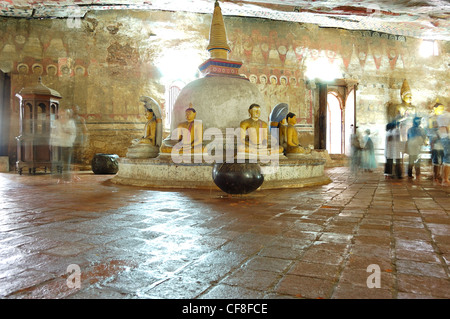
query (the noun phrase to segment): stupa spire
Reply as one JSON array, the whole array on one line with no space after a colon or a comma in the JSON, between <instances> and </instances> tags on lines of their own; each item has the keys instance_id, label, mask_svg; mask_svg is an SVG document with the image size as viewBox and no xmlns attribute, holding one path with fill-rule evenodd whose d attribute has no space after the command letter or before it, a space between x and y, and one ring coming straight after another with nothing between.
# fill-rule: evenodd
<instances>
[{"instance_id":1,"label":"stupa spire","mask_svg":"<svg viewBox=\"0 0 450 319\"><path fill-rule=\"evenodd\" d=\"M208 45L207 49L210 53L211 58L227 59L230 48L228 45L227 40L226 31L221 10L220 6L217 0L215 0L214 11L210 31L209 45Z\"/></svg>"},{"instance_id":2,"label":"stupa spire","mask_svg":"<svg viewBox=\"0 0 450 319\"><path fill-rule=\"evenodd\" d=\"M199 67L200 72L205 76L210 76L233 77L248 80L239 74L239 69L242 65L242 62L228 60L228 54L231 50L227 42L226 32L220 6L217 0L216 0L211 24L209 44L207 49L210 53L210 58L201 64Z\"/></svg>"}]
</instances>

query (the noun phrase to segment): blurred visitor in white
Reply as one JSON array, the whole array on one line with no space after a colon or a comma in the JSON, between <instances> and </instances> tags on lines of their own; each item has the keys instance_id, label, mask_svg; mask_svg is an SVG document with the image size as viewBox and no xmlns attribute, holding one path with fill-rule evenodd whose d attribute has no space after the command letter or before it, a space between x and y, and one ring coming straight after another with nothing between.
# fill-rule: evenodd
<instances>
[{"instance_id":1,"label":"blurred visitor in white","mask_svg":"<svg viewBox=\"0 0 450 319\"><path fill-rule=\"evenodd\" d=\"M59 110L57 119L52 123L49 144L52 151L52 172L57 179L58 177L58 183L62 182L67 183L71 181L71 177L70 166L72 161L73 145L77 135L76 124L72 117L73 113L71 109L64 110Z\"/></svg>"}]
</instances>

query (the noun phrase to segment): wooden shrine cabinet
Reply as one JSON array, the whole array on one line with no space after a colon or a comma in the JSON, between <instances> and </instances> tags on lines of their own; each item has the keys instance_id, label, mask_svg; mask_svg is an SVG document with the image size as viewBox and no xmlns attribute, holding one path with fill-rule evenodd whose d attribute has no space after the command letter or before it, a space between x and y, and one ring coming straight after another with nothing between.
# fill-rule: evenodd
<instances>
[{"instance_id":1,"label":"wooden shrine cabinet","mask_svg":"<svg viewBox=\"0 0 450 319\"><path fill-rule=\"evenodd\" d=\"M28 168L29 173L35 174L37 168L42 168L46 171L51 168L52 158L52 152L49 144L51 124L57 117L61 95L56 91L45 86L39 77L38 85L24 88L16 95L20 101L20 135L16 137L17 143L17 156L16 169L21 175L24 167Z\"/></svg>"}]
</instances>

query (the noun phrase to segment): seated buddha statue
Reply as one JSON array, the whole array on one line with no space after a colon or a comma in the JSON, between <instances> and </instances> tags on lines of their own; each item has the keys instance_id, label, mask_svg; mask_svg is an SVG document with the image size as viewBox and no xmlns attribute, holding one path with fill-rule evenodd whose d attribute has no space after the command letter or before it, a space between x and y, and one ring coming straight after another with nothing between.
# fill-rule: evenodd
<instances>
[{"instance_id":1,"label":"seated buddha statue","mask_svg":"<svg viewBox=\"0 0 450 319\"><path fill-rule=\"evenodd\" d=\"M154 113L152 109L147 109L146 112L146 117L147 121L144 128L144 135L140 138L139 138L132 140L132 145L141 144L145 144L156 145L156 119L154 115Z\"/></svg>"},{"instance_id":2,"label":"seated buddha statue","mask_svg":"<svg viewBox=\"0 0 450 319\"><path fill-rule=\"evenodd\" d=\"M203 145L203 123L199 120L195 120L196 116L196 111L190 103L190 107L185 110L186 121L179 123L176 129L173 131L171 139L166 139L161 147L161 152L166 154L175 152L178 154L184 154L203 153L206 151Z\"/></svg>"},{"instance_id":3,"label":"seated buddha statue","mask_svg":"<svg viewBox=\"0 0 450 319\"><path fill-rule=\"evenodd\" d=\"M261 107L257 104L251 104L248 110L250 117L247 119L240 122L240 142L238 145L238 153L244 153L266 155L272 152L268 140L268 127L267 123L259 119L261 112ZM279 145L274 152L279 154L283 152L283 148Z\"/></svg>"},{"instance_id":4,"label":"seated buddha statue","mask_svg":"<svg viewBox=\"0 0 450 319\"><path fill-rule=\"evenodd\" d=\"M126 157L131 158L147 158L156 157L159 153L159 143L158 138L161 134L161 119L156 117L154 111L146 106L146 112L145 114L147 121L144 128L144 132L143 136L139 138L133 139L126 155Z\"/></svg>"},{"instance_id":5,"label":"seated buddha statue","mask_svg":"<svg viewBox=\"0 0 450 319\"><path fill-rule=\"evenodd\" d=\"M298 133L294 125L295 125L297 121L296 116L294 113L291 112L287 114L286 118L288 125L287 124L286 135L286 142L287 146L285 151L287 156L291 154L308 154L312 151L308 148L304 148L300 145L298 137Z\"/></svg>"}]
</instances>

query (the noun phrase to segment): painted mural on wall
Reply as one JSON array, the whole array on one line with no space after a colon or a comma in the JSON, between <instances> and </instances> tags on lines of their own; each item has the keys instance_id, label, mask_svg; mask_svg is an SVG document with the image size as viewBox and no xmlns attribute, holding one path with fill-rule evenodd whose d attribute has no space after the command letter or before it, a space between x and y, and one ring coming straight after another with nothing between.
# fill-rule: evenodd
<instances>
[{"instance_id":1,"label":"painted mural on wall","mask_svg":"<svg viewBox=\"0 0 450 319\"><path fill-rule=\"evenodd\" d=\"M231 50L230 59L240 60L244 62L241 71L250 81L256 84L264 97L266 103L271 109L279 103L288 103L291 112L297 113L297 122L303 124L313 124L313 109L312 92L306 89L302 69L302 55L306 44L301 45L297 41L293 41L295 36L291 33L284 34L278 30L276 31L264 30L262 23L255 23L249 28L229 28L228 34L230 34L229 39Z\"/></svg>"},{"instance_id":2,"label":"painted mural on wall","mask_svg":"<svg viewBox=\"0 0 450 319\"><path fill-rule=\"evenodd\" d=\"M308 78L305 74L309 64L321 59L340 70L342 78L349 78L359 81L361 90L359 93L367 91L367 98L358 93L358 119L367 124L383 123L385 119L385 104L390 101L398 102L398 97L387 91L398 90L403 77L409 77L415 67L412 60L415 53L410 51L417 49L413 38L408 45L406 38L372 31L323 30L316 27L289 23L277 24L276 31L272 24L277 23L255 19L247 20L227 18L229 39L231 49L230 58L244 62L241 72L259 87L267 103L271 108L282 102L288 103L292 112L297 113L297 124L313 124L313 99L311 90L306 85ZM433 96L425 97L418 95L422 100L415 100L426 108L439 92L434 92ZM365 84L366 76L373 77L376 82ZM393 81L392 75L399 78Z\"/></svg>"}]
</instances>

